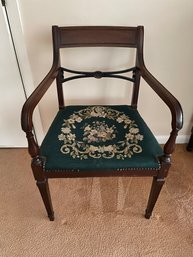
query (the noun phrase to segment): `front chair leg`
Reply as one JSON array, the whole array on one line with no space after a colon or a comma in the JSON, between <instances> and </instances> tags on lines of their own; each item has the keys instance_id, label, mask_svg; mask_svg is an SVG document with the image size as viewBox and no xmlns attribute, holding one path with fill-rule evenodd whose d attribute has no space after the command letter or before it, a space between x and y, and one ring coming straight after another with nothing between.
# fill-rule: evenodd
<instances>
[{"instance_id":1,"label":"front chair leg","mask_svg":"<svg viewBox=\"0 0 193 257\"><path fill-rule=\"evenodd\" d=\"M154 177L153 180L151 189L148 202L146 211L145 216L145 218L149 219L151 217L153 209L155 205L161 190L163 185L165 182L164 178L162 178Z\"/></svg>"},{"instance_id":2,"label":"front chair leg","mask_svg":"<svg viewBox=\"0 0 193 257\"><path fill-rule=\"evenodd\" d=\"M48 180L45 176L43 169L43 165L44 161L43 157L37 156L32 159L32 168L35 180L38 187L47 212L49 218L52 222L54 219L54 215L52 203L50 193L48 182Z\"/></svg>"},{"instance_id":3,"label":"front chair leg","mask_svg":"<svg viewBox=\"0 0 193 257\"><path fill-rule=\"evenodd\" d=\"M44 181L37 181L36 183L38 187L42 198L46 209L47 211L48 216L50 220L50 221L54 221L54 213L51 199L50 192L49 188L48 181L46 178Z\"/></svg>"}]
</instances>

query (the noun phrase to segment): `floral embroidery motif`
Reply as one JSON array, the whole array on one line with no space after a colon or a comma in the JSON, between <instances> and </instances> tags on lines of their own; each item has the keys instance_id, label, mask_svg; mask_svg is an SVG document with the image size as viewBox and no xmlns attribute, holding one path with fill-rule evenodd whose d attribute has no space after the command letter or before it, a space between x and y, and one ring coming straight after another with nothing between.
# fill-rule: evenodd
<instances>
[{"instance_id":1,"label":"floral embroidery motif","mask_svg":"<svg viewBox=\"0 0 193 257\"><path fill-rule=\"evenodd\" d=\"M86 124L84 127L83 141L87 141L89 143L97 142L97 143L101 142L105 142L109 140L111 140L116 137L115 131L116 127L114 125L110 127L105 123L105 121L95 121L90 125L91 124Z\"/></svg>"},{"instance_id":2,"label":"floral embroidery motif","mask_svg":"<svg viewBox=\"0 0 193 257\"><path fill-rule=\"evenodd\" d=\"M130 158L134 153L138 153L142 152L142 147L138 143L143 140L143 134L142 136L136 123L123 113L113 109L109 107L99 106L91 106L73 113L69 118L64 120L63 126L61 129L62 134L58 135L58 139L64 142L60 150L64 154L70 154L74 158L84 159L93 158L104 158L109 159L114 157L117 159L121 159ZM109 125L104 121L107 119L114 122L119 123L125 131L124 139L115 143L106 144L110 141L116 138L117 133L117 129L115 125ZM82 139L80 142L75 134L76 130L77 124L90 119L92 119L90 123L86 123L78 130L82 130ZM97 120L92 120L96 118L102 118Z\"/></svg>"}]
</instances>

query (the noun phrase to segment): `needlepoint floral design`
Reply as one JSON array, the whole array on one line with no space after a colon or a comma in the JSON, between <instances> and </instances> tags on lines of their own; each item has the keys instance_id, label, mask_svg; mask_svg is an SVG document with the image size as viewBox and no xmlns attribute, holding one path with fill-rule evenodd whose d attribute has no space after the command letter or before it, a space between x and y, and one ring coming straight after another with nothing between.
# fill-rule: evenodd
<instances>
[{"instance_id":1,"label":"needlepoint floral design","mask_svg":"<svg viewBox=\"0 0 193 257\"><path fill-rule=\"evenodd\" d=\"M83 128L84 129L83 140L84 141L89 143L98 142L105 142L109 140L111 140L116 137L116 128L114 125L110 127L104 122L106 121L94 121L90 124L88 124L86 123Z\"/></svg>"},{"instance_id":2,"label":"needlepoint floral design","mask_svg":"<svg viewBox=\"0 0 193 257\"><path fill-rule=\"evenodd\" d=\"M58 139L64 142L60 150L64 154L68 154L72 157L81 159L96 158L101 158L110 159L114 157L117 159L131 158L133 154L136 154L142 152L142 148L139 143L139 142L143 140L143 135L141 135L138 127L134 120L131 120L127 115L112 108L103 106L89 106L73 113L68 119L65 119L61 129L61 134L58 135ZM116 140L120 126L124 129L124 133L122 140ZM81 140L79 139L81 134Z\"/></svg>"}]
</instances>

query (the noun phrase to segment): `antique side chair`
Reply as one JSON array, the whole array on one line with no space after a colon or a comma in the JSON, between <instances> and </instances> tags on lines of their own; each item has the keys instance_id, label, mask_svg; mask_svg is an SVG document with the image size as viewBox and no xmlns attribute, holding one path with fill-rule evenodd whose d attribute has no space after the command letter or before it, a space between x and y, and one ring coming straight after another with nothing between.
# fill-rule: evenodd
<instances>
[{"instance_id":1,"label":"antique side chair","mask_svg":"<svg viewBox=\"0 0 193 257\"><path fill-rule=\"evenodd\" d=\"M176 138L179 130L182 128L183 118L181 106L174 96L161 84L157 81L145 67L143 56L143 39L144 37L143 26L133 27L88 26L82 27L64 27L52 26L53 40L53 64L51 69L47 75L27 100L23 106L21 119L22 123L22 128L26 133L29 146L29 153L32 158L32 170L50 220L54 220L54 213L52 205L48 182L49 178L105 177L116 176L126 176L153 177L153 181L145 214L145 218L150 218L154 207L171 165L171 155L174 151ZM91 78L114 78L127 80L133 87L131 105L117 105L75 105L65 106L63 95L63 82L83 78ZM61 67L60 60L60 48L71 48L73 47L123 47L136 49L136 61L135 66L124 70L116 71L76 71ZM141 76L170 109L171 113L171 133L168 137L168 140L162 149L152 133L140 115L137 109L138 98ZM34 109L42 98L55 79L56 81L58 97L59 110L46 135L40 147L33 136L33 125L32 118ZM64 76L65 72L75 74L69 77ZM133 73L130 77L124 73Z\"/></svg>"}]
</instances>

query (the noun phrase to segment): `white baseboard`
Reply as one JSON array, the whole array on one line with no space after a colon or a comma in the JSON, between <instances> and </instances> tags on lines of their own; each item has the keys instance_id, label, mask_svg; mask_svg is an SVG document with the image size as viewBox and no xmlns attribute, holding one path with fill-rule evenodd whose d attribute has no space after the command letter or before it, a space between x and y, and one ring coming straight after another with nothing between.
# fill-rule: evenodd
<instances>
[{"instance_id":1,"label":"white baseboard","mask_svg":"<svg viewBox=\"0 0 193 257\"><path fill-rule=\"evenodd\" d=\"M179 135L177 138L176 143L179 144L183 144L188 143L190 136L186 135ZM167 141L169 137L165 135L161 135L163 136L156 136L157 141L161 144L165 144Z\"/></svg>"},{"instance_id":2,"label":"white baseboard","mask_svg":"<svg viewBox=\"0 0 193 257\"><path fill-rule=\"evenodd\" d=\"M0 149L4 149L5 147L5 149L10 148L27 148L27 144L23 145L0 145Z\"/></svg>"}]
</instances>

